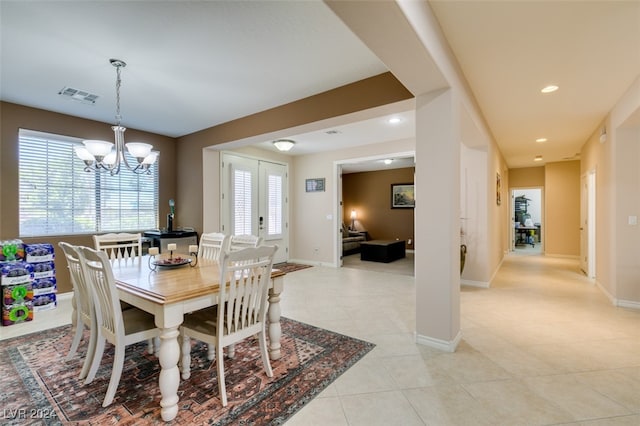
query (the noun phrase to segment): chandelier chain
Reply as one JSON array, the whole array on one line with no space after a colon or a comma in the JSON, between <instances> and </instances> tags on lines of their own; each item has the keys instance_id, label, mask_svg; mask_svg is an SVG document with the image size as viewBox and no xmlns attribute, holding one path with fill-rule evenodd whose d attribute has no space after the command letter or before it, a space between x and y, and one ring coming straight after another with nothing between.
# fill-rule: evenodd
<instances>
[{"instance_id":1,"label":"chandelier chain","mask_svg":"<svg viewBox=\"0 0 640 426\"><path fill-rule=\"evenodd\" d=\"M120 97L121 75L121 65L116 65L117 72L116 87L116 122L118 126L120 126L122 117L120 111Z\"/></svg>"}]
</instances>

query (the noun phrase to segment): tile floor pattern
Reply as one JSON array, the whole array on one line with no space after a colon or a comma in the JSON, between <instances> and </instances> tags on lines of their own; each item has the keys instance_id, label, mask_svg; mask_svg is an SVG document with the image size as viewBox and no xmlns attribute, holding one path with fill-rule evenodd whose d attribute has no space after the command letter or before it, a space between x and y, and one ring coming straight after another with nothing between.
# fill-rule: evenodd
<instances>
[{"instance_id":1,"label":"tile floor pattern","mask_svg":"<svg viewBox=\"0 0 640 426\"><path fill-rule=\"evenodd\" d=\"M463 287L461 291L461 319L463 339L455 353L446 353L414 344L415 282L413 276L351 268L314 267L286 275L281 314L287 317L376 343L376 348L288 421L287 426L310 425L556 425L640 425L640 311L613 307L598 288L579 273L577 261L533 255L508 255L489 289ZM15 328L55 326L58 321L68 321L70 302L64 301L59 308L28 324L0 329L4 332Z\"/></svg>"}]
</instances>

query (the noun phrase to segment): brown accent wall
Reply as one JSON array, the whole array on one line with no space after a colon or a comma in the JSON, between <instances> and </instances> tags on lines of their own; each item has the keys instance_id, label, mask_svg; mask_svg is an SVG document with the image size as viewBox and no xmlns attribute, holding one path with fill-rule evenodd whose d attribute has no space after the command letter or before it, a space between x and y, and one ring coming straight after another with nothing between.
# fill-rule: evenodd
<instances>
[{"instance_id":1,"label":"brown accent wall","mask_svg":"<svg viewBox=\"0 0 640 426\"><path fill-rule=\"evenodd\" d=\"M579 256L580 250L580 161L561 162L549 163L545 166L545 224L546 228L545 237L545 253L550 255L569 256Z\"/></svg>"},{"instance_id":2,"label":"brown accent wall","mask_svg":"<svg viewBox=\"0 0 640 426\"><path fill-rule=\"evenodd\" d=\"M114 135L110 124L70 116L9 103L0 102L0 112L0 239L18 238L19 229L18 199L19 195L18 178L18 133L21 128L87 139L113 140ZM160 171L160 226L169 211L168 200L175 197L176 180L175 165L175 139L128 128L125 134L125 140L138 140L150 143L160 152L159 161ZM71 286L65 260L57 245L58 241L66 241L72 244L93 246L91 235L75 235L22 239L27 243L52 243L56 249L56 272L59 293L71 291ZM176 210L177 222L180 223L180 212Z\"/></svg>"},{"instance_id":3,"label":"brown accent wall","mask_svg":"<svg viewBox=\"0 0 640 426\"><path fill-rule=\"evenodd\" d=\"M351 222L350 217L351 211L355 209L357 213L356 229L368 231L370 239L394 240L398 239L407 241L411 240L411 245L407 244L408 249L414 249L414 209L391 209L391 184L414 183L415 168L405 168L388 170L345 174L342 178L343 196L343 215L345 222L349 226Z\"/></svg>"},{"instance_id":4,"label":"brown accent wall","mask_svg":"<svg viewBox=\"0 0 640 426\"><path fill-rule=\"evenodd\" d=\"M180 189L175 205L188 206L188 211L184 212L183 220L201 232L203 220L202 215L203 210L202 199L203 190L202 149L207 147L319 121L325 119L368 109L412 98L413 96L390 72L382 74L268 110L222 124L179 138L177 154L177 184Z\"/></svg>"}]
</instances>

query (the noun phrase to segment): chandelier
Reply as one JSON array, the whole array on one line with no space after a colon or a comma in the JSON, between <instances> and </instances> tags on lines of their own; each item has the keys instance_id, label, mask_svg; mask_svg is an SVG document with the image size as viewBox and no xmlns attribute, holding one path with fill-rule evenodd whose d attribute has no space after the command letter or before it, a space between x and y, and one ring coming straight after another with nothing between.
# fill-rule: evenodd
<instances>
[{"instance_id":1,"label":"chandelier","mask_svg":"<svg viewBox=\"0 0 640 426\"><path fill-rule=\"evenodd\" d=\"M85 164L85 171L108 171L112 175L116 175L120 172L121 164L125 164L126 168L137 174L150 173L150 166L155 163L158 153L152 152L153 146L147 143L135 142L124 143L124 133L126 128L121 126L120 101L121 71L126 65L124 61L116 59L110 59L110 63L116 68L116 125L112 126L115 136L115 144L110 142L99 140L83 140L83 146L79 145L75 147L76 154ZM129 164L124 151L125 146L132 157L136 158L137 164Z\"/></svg>"}]
</instances>

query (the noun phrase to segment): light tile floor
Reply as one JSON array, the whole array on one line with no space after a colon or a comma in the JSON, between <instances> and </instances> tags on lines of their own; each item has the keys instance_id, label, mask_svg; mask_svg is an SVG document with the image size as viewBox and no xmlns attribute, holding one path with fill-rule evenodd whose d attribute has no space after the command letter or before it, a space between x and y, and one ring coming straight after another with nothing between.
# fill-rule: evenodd
<instances>
[{"instance_id":1,"label":"light tile floor","mask_svg":"<svg viewBox=\"0 0 640 426\"><path fill-rule=\"evenodd\" d=\"M589 425L640 425L640 311L613 307L597 287L580 273L576 261L519 253L507 256L490 289L463 287L461 291L461 319L463 339L455 353L446 353L414 343L415 303L415 280L410 274L379 272L349 267L338 269L317 266L286 275L281 311L284 316L372 342L378 346L287 422L287 426L310 425L547 425L558 424ZM69 322L71 302L67 298L53 311L41 313L33 323L1 328L3 338Z\"/></svg>"}]
</instances>

